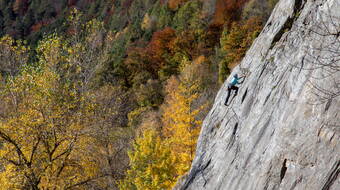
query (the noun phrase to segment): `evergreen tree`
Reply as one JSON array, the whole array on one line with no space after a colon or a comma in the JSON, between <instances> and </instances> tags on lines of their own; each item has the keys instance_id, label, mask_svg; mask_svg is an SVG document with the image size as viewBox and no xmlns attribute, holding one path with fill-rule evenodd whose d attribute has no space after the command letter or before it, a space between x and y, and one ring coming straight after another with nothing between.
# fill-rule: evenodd
<instances>
[{"instance_id":1,"label":"evergreen tree","mask_svg":"<svg viewBox=\"0 0 340 190\"><path fill-rule=\"evenodd\" d=\"M1 11L0 12L0 36L3 36L5 34L4 27L4 17Z\"/></svg>"},{"instance_id":2,"label":"evergreen tree","mask_svg":"<svg viewBox=\"0 0 340 190\"><path fill-rule=\"evenodd\" d=\"M23 20L24 32L24 36L25 36L29 35L31 26L33 25L35 21L34 20L34 15L33 10L29 9L25 16L24 16Z\"/></svg>"},{"instance_id":3,"label":"evergreen tree","mask_svg":"<svg viewBox=\"0 0 340 190\"><path fill-rule=\"evenodd\" d=\"M188 29L195 28L199 22L199 19L201 7L202 5L200 1L196 0L192 1L190 1L186 3L180 8L176 14L173 19L173 26L176 30L181 31Z\"/></svg>"},{"instance_id":4,"label":"evergreen tree","mask_svg":"<svg viewBox=\"0 0 340 190\"><path fill-rule=\"evenodd\" d=\"M5 8L4 6L3 10L4 24L7 29L8 30L11 26L11 25L14 21L15 19L15 15L13 11L12 12L11 4L7 3L9 4L5 4Z\"/></svg>"},{"instance_id":5,"label":"evergreen tree","mask_svg":"<svg viewBox=\"0 0 340 190\"><path fill-rule=\"evenodd\" d=\"M25 26L22 19L20 17L16 17L15 28L15 32L16 30L17 36L18 38L22 38L24 36Z\"/></svg>"}]
</instances>

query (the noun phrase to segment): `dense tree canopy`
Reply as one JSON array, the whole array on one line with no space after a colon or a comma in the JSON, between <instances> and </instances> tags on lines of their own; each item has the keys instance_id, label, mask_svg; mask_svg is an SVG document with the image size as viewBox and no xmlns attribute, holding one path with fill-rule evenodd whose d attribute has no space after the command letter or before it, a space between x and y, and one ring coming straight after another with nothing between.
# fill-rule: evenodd
<instances>
[{"instance_id":1,"label":"dense tree canopy","mask_svg":"<svg viewBox=\"0 0 340 190\"><path fill-rule=\"evenodd\" d=\"M46 189L58 187L64 189L70 188L84 181L97 177L97 164L92 155L90 146L93 140L87 132L86 127L92 123L94 105L81 94L74 83L63 81L60 75L56 72L55 68L62 57L46 57L47 61L41 60L40 65L35 68L27 66L16 77L10 77L8 83L2 88L1 95L7 108L2 119L1 125L0 136L3 140L1 152L2 161L5 166L5 172L1 173L2 177L1 179L8 189L15 188ZM54 47L45 47L43 54L47 51ZM59 44L55 38L55 43L51 43L52 46ZM83 155L81 158L77 155Z\"/></svg>"},{"instance_id":2,"label":"dense tree canopy","mask_svg":"<svg viewBox=\"0 0 340 190\"><path fill-rule=\"evenodd\" d=\"M203 120L220 85L229 74L229 70L241 61L250 46L261 30L276 0L216 0L214 13L207 17L203 10L210 5L198 0L100 0L96 1L82 0L14 0L2 0L0 4L0 182L2 189L134 189L138 190L171 189L178 179L188 171L195 154L196 144Z\"/></svg>"}]
</instances>

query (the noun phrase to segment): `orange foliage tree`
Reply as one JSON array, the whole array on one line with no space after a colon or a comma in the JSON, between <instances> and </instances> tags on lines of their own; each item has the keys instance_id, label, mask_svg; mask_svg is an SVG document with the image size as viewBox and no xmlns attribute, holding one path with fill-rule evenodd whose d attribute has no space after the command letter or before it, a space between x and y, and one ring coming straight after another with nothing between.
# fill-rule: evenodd
<instances>
[{"instance_id":1,"label":"orange foliage tree","mask_svg":"<svg viewBox=\"0 0 340 190\"><path fill-rule=\"evenodd\" d=\"M168 61L172 54L170 46L172 40L176 38L175 30L169 27L167 27L162 30L155 32L150 42L145 46L145 44L139 44L139 46L130 48L127 52L128 56L125 63L130 73L131 73L130 78L138 74L139 73L147 71L150 74L155 78L159 77L158 76L158 72L168 66L169 62Z\"/></svg>"},{"instance_id":2,"label":"orange foliage tree","mask_svg":"<svg viewBox=\"0 0 340 190\"><path fill-rule=\"evenodd\" d=\"M189 0L169 0L168 3L168 7L173 10L174 10L178 9L180 5L188 1Z\"/></svg>"},{"instance_id":3,"label":"orange foliage tree","mask_svg":"<svg viewBox=\"0 0 340 190\"><path fill-rule=\"evenodd\" d=\"M220 26L226 23L229 24L233 21L234 21L238 20L242 12L243 5L249 0L217 0L216 3L216 8L214 17L213 21L213 25L218 25Z\"/></svg>"},{"instance_id":4,"label":"orange foliage tree","mask_svg":"<svg viewBox=\"0 0 340 190\"><path fill-rule=\"evenodd\" d=\"M166 57L164 57L168 54L170 54L169 49L170 49L169 45L172 40L176 37L175 30L169 27L166 27L166 28L160 31L154 33L150 43L148 45L146 50L148 54L149 54L151 59L150 60L152 63L151 67L157 67L154 69L158 69L165 66L165 61Z\"/></svg>"},{"instance_id":5,"label":"orange foliage tree","mask_svg":"<svg viewBox=\"0 0 340 190\"><path fill-rule=\"evenodd\" d=\"M127 51L127 57L124 61L124 63L126 67L126 77L128 78L129 82L133 81L135 76L139 73L143 73L147 72L148 74L152 74L152 76L156 76L156 74L154 70L149 61L149 56L146 52L145 48L139 47L129 47Z\"/></svg>"}]
</instances>

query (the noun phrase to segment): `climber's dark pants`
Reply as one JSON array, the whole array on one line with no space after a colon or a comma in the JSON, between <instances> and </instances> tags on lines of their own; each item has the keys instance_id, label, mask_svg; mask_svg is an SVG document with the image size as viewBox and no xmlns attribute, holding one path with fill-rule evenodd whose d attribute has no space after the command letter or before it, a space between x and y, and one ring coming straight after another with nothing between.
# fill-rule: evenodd
<instances>
[{"instance_id":1,"label":"climber's dark pants","mask_svg":"<svg viewBox=\"0 0 340 190\"><path fill-rule=\"evenodd\" d=\"M235 90L234 98L237 94L239 89L237 86L233 86L229 87L228 85L227 99L226 97L225 105L227 105L230 95L232 90Z\"/></svg>"}]
</instances>

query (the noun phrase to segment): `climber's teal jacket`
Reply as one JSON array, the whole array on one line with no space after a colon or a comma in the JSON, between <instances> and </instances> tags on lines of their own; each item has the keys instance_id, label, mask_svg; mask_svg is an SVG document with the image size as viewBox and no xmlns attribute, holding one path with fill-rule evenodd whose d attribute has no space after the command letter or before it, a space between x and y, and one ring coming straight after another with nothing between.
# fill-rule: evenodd
<instances>
[{"instance_id":1,"label":"climber's teal jacket","mask_svg":"<svg viewBox=\"0 0 340 190\"><path fill-rule=\"evenodd\" d=\"M233 86L237 85L235 84L240 84L239 80L241 79L237 77L233 77L233 78L229 84L230 87Z\"/></svg>"}]
</instances>

